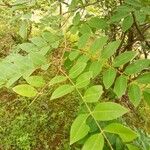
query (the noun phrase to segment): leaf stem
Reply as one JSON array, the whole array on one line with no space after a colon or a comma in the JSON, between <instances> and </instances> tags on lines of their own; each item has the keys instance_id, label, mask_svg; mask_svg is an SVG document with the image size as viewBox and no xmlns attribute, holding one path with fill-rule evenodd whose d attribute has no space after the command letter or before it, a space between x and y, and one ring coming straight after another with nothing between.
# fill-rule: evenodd
<instances>
[{"instance_id":1,"label":"leaf stem","mask_svg":"<svg viewBox=\"0 0 150 150\"><path fill-rule=\"evenodd\" d=\"M111 150L114 150L110 142L105 134L103 130L97 121L92 113L91 109L90 108L86 102L85 101L81 93L75 85L74 83L68 75L60 68L59 67L59 71L67 77L70 82L75 88L77 92L83 101L88 110L90 114L94 120L100 131L102 135L103 135L107 142Z\"/></svg>"}]
</instances>

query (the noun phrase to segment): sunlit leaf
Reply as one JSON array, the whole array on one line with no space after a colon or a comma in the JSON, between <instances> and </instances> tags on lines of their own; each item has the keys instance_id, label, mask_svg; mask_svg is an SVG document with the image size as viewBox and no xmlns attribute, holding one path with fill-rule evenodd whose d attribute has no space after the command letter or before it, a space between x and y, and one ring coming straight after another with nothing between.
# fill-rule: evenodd
<instances>
[{"instance_id":1,"label":"sunlit leaf","mask_svg":"<svg viewBox=\"0 0 150 150\"><path fill-rule=\"evenodd\" d=\"M87 86L90 82L91 76L92 78L92 73L90 72L86 72L82 74L77 78L76 83L76 87L78 88L82 88Z\"/></svg>"},{"instance_id":2,"label":"sunlit leaf","mask_svg":"<svg viewBox=\"0 0 150 150\"><path fill-rule=\"evenodd\" d=\"M144 69L149 67L150 65L150 60L146 59L140 59L142 60L137 60L131 64L126 67L125 72L125 73L129 75L138 73L142 71Z\"/></svg>"},{"instance_id":3,"label":"sunlit leaf","mask_svg":"<svg viewBox=\"0 0 150 150\"><path fill-rule=\"evenodd\" d=\"M70 93L74 90L74 87L72 85L66 84L65 85L59 86L52 94L51 99L50 97L51 100L59 98Z\"/></svg>"},{"instance_id":4,"label":"sunlit leaf","mask_svg":"<svg viewBox=\"0 0 150 150\"><path fill-rule=\"evenodd\" d=\"M69 77L71 78L75 78L83 72L87 64L83 62L79 62L75 64L69 71Z\"/></svg>"},{"instance_id":5,"label":"sunlit leaf","mask_svg":"<svg viewBox=\"0 0 150 150\"><path fill-rule=\"evenodd\" d=\"M131 25L132 27L134 20L133 22L133 18L132 15L128 15L130 16L125 17L122 23L122 29L124 32L131 28Z\"/></svg>"},{"instance_id":6,"label":"sunlit leaf","mask_svg":"<svg viewBox=\"0 0 150 150\"><path fill-rule=\"evenodd\" d=\"M83 114L81 115L79 115L74 121L71 127L70 136L70 145L76 142L85 137L88 133L90 129L88 125L86 124L86 120L88 116L89 115Z\"/></svg>"},{"instance_id":7,"label":"sunlit leaf","mask_svg":"<svg viewBox=\"0 0 150 150\"><path fill-rule=\"evenodd\" d=\"M118 134L123 141L124 142L130 142L137 138L138 136L136 132L131 129L130 128L118 123L112 123L110 124L104 128L104 131L115 134Z\"/></svg>"},{"instance_id":8,"label":"sunlit leaf","mask_svg":"<svg viewBox=\"0 0 150 150\"><path fill-rule=\"evenodd\" d=\"M115 53L118 48L120 44L120 41L118 40L116 41L114 41L108 44L104 49L101 54L102 56L102 58L108 59L109 58Z\"/></svg>"},{"instance_id":9,"label":"sunlit leaf","mask_svg":"<svg viewBox=\"0 0 150 150\"><path fill-rule=\"evenodd\" d=\"M141 100L141 94L142 96L140 88L137 84L131 84L128 88L128 95L130 100L135 107L137 107L139 104Z\"/></svg>"},{"instance_id":10,"label":"sunlit leaf","mask_svg":"<svg viewBox=\"0 0 150 150\"><path fill-rule=\"evenodd\" d=\"M127 86L127 78L123 75L120 76L116 79L114 87L114 91L118 97L119 98L124 94L125 94Z\"/></svg>"},{"instance_id":11,"label":"sunlit leaf","mask_svg":"<svg viewBox=\"0 0 150 150\"><path fill-rule=\"evenodd\" d=\"M105 29L107 27L107 23L105 19L104 18L95 17L91 18L88 22L89 26L93 28L100 29Z\"/></svg>"},{"instance_id":12,"label":"sunlit leaf","mask_svg":"<svg viewBox=\"0 0 150 150\"><path fill-rule=\"evenodd\" d=\"M129 150L139 150L141 149L136 146L132 144L126 144L126 145L128 149Z\"/></svg>"},{"instance_id":13,"label":"sunlit leaf","mask_svg":"<svg viewBox=\"0 0 150 150\"><path fill-rule=\"evenodd\" d=\"M149 84L150 82L150 73L148 72L149 73L145 73L139 76L136 80L137 82L145 84Z\"/></svg>"},{"instance_id":14,"label":"sunlit leaf","mask_svg":"<svg viewBox=\"0 0 150 150\"><path fill-rule=\"evenodd\" d=\"M101 64L103 63L99 61L95 61L93 62L92 62L89 68L89 72L90 70L93 74L93 79L95 77L101 72L103 64Z\"/></svg>"},{"instance_id":15,"label":"sunlit leaf","mask_svg":"<svg viewBox=\"0 0 150 150\"><path fill-rule=\"evenodd\" d=\"M86 44L90 37L90 34L88 33L86 33L82 35L79 39L78 43L78 47L79 49L83 48Z\"/></svg>"},{"instance_id":16,"label":"sunlit leaf","mask_svg":"<svg viewBox=\"0 0 150 150\"><path fill-rule=\"evenodd\" d=\"M104 139L102 134L95 134L91 136L90 136L83 146L82 150L103 150L104 144Z\"/></svg>"},{"instance_id":17,"label":"sunlit leaf","mask_svg":"<svg viewBox=\"0 0 150 150\"><path fill-rule=\"evenodd\" d=\"M15 86L13 89L13 91L22 96L29 97L35 97L37 93L37 90L31 86L27 84L22 84Z\"/></svg>"},{"instance_id":18,"label":"sunlit leaf","mask_svg":"<svg viewBox=\"0 0 150 150\"><path fill-rule=\"evenodd\" d=\"M117 73L115 69L111 68L107 70L103 73L103 82L105 86L106 90L107 89L113 84L116 77L116 73Z\"/></svg>"},{"instance_id":19,"label":"sunlit leaf","mask_svg":"<svg viewBox=\"0 0 150 150\"><path fill-rule=\"evenodd\" d=\"M149 106L150 106L150 88L146 88L143 92L144 99Z\"/></svg>"},{"instance_id":20,"label":"sunlit leaf","mask_svg":"<svg viewBox=\"0 0 150 150\"><path fill-rule=\"evenodd\" d=\"M96 85L94 86L93 86L87 89L85 93L83 98L84 100L85 101L89 103L96 102L98 101L103 92L102 86L100 85Z\"/></svg>"},{"instance_id":21,"label":"sunlit leaf","mask_svg":"<svg viewBox=\"0 0 150 150\"><path fill-rule=\"evenodd\" d=\"M113 66L116 67L120 67L120 66L125 64L131 60L136 56L136 52L132 51L129 51L125 52L116 57L114 61L113 62Z\"/></svg>"},{"instance_id":22,"label":"sunlit leaf","mask_svg":"<svg viewBox=\"0 0 150 150\"><path fill-rule=\"evenodd\" d=\"M52 85L63 82L67 80L67 77L66 76L58 75L54 77L54 79L53 77L49 83L49 85Z\"/></svg>"},{"instance_id":23,"label":"sunlit leaf","mask_svg":"<svg viewBox=\"0 0 150 150\"><path fill-rule=\"evenodd\" d=\"M43 47L47 45L47 42L41 37L34 37L29 40L34 44L39 47Z\"/></svg>"},{"instance_id":24,"label":"sunlit leaf","mask_svg":"<svg viewBox=\"0 0 150 150\"><path fill-rule=\"evenodd\" d=\"M95 108L92 113L95 119L101 121L106 121L110 120L117 119L117 118L122 116L129 111L128 109L124 107L119 104L111 102L103 102L99 104L98 104Z\"/></svg>"},{"instance_id":25,"label":"sunlit leaf","mask_svg":"<svg viewBox=\"0 0 150 150\"><path fill-rule=\"evenodd\" d=\"M26 79L27 83L31 85L31 86L38 87L43 87L45 85L45 81L42 76L31 76L27 78Z\"/></svg>"}]
</instances>

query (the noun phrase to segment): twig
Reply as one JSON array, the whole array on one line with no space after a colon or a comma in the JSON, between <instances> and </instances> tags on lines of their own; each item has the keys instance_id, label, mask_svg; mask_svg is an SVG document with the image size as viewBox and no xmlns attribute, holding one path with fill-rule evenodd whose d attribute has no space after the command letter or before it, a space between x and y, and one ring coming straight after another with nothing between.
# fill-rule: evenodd
<instances>
[{"instance_id":1,"label":"twig","mask_svg":"<svg viewBox=\"0 0 150 150\"><path fill-rule=\"evenodd\" d=\"M145 38L139 27L137 23L136 18L134 14L135 13L132 13L134 24L138 32L142 39L149 48L150 48L150 44L149 43ZM143 52L145 56L145 58L147 58L147 54L145 50L143 50Z\"/></svg>"}]
</instances>

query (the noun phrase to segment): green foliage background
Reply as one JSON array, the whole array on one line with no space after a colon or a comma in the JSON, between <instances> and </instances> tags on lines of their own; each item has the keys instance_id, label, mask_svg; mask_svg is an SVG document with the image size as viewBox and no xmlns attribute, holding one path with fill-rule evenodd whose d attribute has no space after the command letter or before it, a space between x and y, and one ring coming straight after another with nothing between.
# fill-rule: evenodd
<instances>
[{"instance_id":1,"label":"green foliage background","mask_svg":"<svg viewBox=\"0 0 150 150\"><path fill-rule=\"evenodd\" d=\"M150 150L149 124L150 125L149 109L150 103L150 54L149 56L150 44L149 30L150 24L150 0L75 0L69 1L60 0L56 1L46 0L0 0L0 88L0 149L5 150L31 150L43 149L48 150L76 150L80 149L85 150L120 150L124 149L133 150Z\"/></svg>"}]
</instances>

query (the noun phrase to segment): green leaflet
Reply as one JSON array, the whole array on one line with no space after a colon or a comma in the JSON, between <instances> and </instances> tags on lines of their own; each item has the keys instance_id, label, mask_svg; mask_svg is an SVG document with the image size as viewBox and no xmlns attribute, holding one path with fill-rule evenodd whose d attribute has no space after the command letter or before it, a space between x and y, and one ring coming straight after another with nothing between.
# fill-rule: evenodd
<instances>
[{"instance_id":1,"label":"green leaflet","mask_svg":"<svg viewBox=\"0 0 150 150\"><path fill-rule=\"evenodd\" d=\"M143 92L144 99L149 106L150 106L150 88L146 88Z\"/></svg>"},{"instance_id":2,"label":"green leaflet","mask_svg":"<svg viewBox=\"0 0 150 150\"><path fill-rule=\"evenodd\" d=\"M95 108L92 113L95 119L101 121L105 121L117 119L117 118L122 116L129 111L127 108L125 108L119 104L112 102L103 102L99 104L95 107Z\"/></svg>"},{"instance_id":3,"label":"green leaflet","mask_svg":"<svg viewBox=\"0 0 150 150\"><path fill-rule=\"evenodd\" d=\"M42 47L47 46L47 42L41 37L34 37L29 40L34 44L39 47Z\"/></svg>"},{"instance_id":4,"label":"green leaflet","mask_svg":"<svg viewBox=\"0 0 150 150\"><path fill-rule=\"evenodd\" d=\"M107 70L103 73L103 82L105 86L106 90L107 89L113 84L116 77L116 73L117 73L115 69L111 68Z\"/></svg>"},{"instance_id":5,"label":"green leaflet","mask_svg":"<svg viewBox=\"0 0 150 150\"><path fill-rule=\"evenodd\" d=\"M141 10L145 15L150 15L150 7L148 6L144 7L142 7Z\"/></svg>"},{"instance_id":6,"label":"green leaflet","mask_svg":"<svg viewBox=\"0 0 150 150\"><path fill-rule=\"evenodd\" d=\"M41 67L41 66L46 64L47 62L46 58L41 54L39 53L34 52L36 53L31 53L29 54L29 58L33 63L34 67Z\"/></svg>"},{"instance_id":7,"label":"green leaflet","mask_svg":"<svg viewBox=\"0 0 150 150\"><path fill-rule=\"evenodd\" d=\"M77 26L72 26L70 27L70 31L72 34L76 34L78 32L78 28L80 27Z\"/></svg>"},{"instance_id":8,"label":"green leaflet","mask_svg":"<svg viewBox=\"0 0 150 150\"><path fill-rule=\"evenodd\" d=\"M91 77L92 77L92 72L86 72L82 74L77 78L76 83L76 87L78 88L82 88L87 86L88 85L89 85Z\"/></svg>"},{"instance_id":9,"label":"green leaflet","mask_svg":"<svg viewBox=\"0 0 150 150\"><path fill-rule=\"evenodd\" d=\"M123 141L124 142L130 142L137 138L138 136L136 132L127 127L122 125L123 124L116 123L112 123L110 124L104 128L104 131L107 132L115 134L118 134Z\"/></svg>"},{"instance_id":10,"label":"green leaflet","mask_svg":"<svg viewBox=\"0 0 150 150\"><path fill-rule=\"evenodd\" d=\"M131 60L136 56L136 52L130 51L126 51L128 52L125 52L116 57L114 61L113 62L113 66L115 67L119 67L125 64Z\"/></svg>"},{"instance_id":11,"label":"green leaflet","mask_svg":"<svg viewBox=\"0 0 150 150\"><path fill-rule=\"evenodd\" d=\"M74 121L71 127L70 134L70 145L76 142L85 137L88 133L90 129L88 125L86 124L86 120L88 116L87 114L82 114L78 116Z\"/></svg>"},{"instance_id":12,"label":"green leaflet","mask_svg":"<svg viewBox=\"0 0 150 150\"><path fill-rule=\"evenodd\" d=\"M116 41L111 42L103 49L105 50L102 50L101 54L102 58L107 59L111 57L116 51L118 48L120 44L120 40L118 40Z\"/></svg>"},{"instance_id":13,"label":"green leaflet","mask_svg":"<svg viewBox=\"0 0 150 150\"><path fill-rule=\"evenodd\" d=\"M105 29L107 27L107 23L105 19L104 18L95 17L91 18L88 22L89 26L93 28L100 29Z\"/></svg>"},{"instance_id":14,"label":"green leaflet","mask_svg":"<svg viewBox=\"0 0 150 150\"><path fill-rule=\"evenodd\" d=\"M42 76L31 76L27 78L26 79L27 83L31 85L31 86L38 87L43 87L45 85L45 81Z\"/></svg>"},{"instance_id":15,"label":"green leaflet","mask_svg":"<svg viewBox=\"0 0 150 150\"><path fill-rule=\"evenodd\" d=\"M41 69L45 71L50 67L51 63L48 63L43 65L42 64Z\"/></svg>"},{"instance_id":16,"label":"green leaflet","mask_svg":"<svg viewBox=\"0 0 150 150\"><path fill-rule=\"evenodd\" d=\"M20 74L16 75L14 77L10 78L6 84L7 89L8 88L13 85L16 81L20 79L22 75Z\"/></svg>"},{"instance_id":17,"label":"green leaflet","mask_svg":"<svg viewBox=\"0 0 150 150\"><path fill-rule=\"evenodd\" d=\"M44 40L50 43L55 43L58 39L58 37L52 33L47 31L43 32L42 36Z\"/></svg>"},{"instance_id":18,"label":"green leaflet","mask_svg":"<svg viewBox=\"0 0 150 150\"><path fill-rule=\"evenodd\" d=\"M131 28L133 24L134 20L133 22L133 18L132 15L128 15L130 16L125 17L122 23L122 29L124 32Z\"/></svg>"},{"instance_id":19,"label":"green leaflet","mask_svg":"<svg viewBox=\"0 0 150 150\"><path fill-rule=\"evenodd\" d=\"M83 48L86 44L90 37L90 34L88 33L83 34L79 39L78 42L78 47L79 49Z\"/></svg>"},{"instance_id":20,"label":"green leaflet","mask_svg":"<svg viewBox=\"0 0 150 150\"><path fill-rule=\"evenodd\" d=\"M34 52L38 52L39 51L38 47L31 43L24 43L19 45L20 48L28 53Z\"/></svg>"},{"instance_id":21,"label":"green leaflet","mask_svg":"<svg viewBox=\"0 0 150 150\"><path fill-rule=\"evenodd\" d=\"M79 63L81 62L86 63L89 61L89 57L86 55L83 55L79 56L79 57L76 62Z\"/></svg>"},{"instance_id":22,"label":"green leaflet","mask_svg":"<svg viewBox=\"0 0 150 150\"><path fill-rule=\"evenodd\" d=\"M84 100L85 101L89 103L97 102L102 94L103 92L102 86L100 85L96 85L94 86L93 86L87 89L85 93L83 98Z\"/></svg>"},{"instance_id":23,"label":"green leaflet","mask_svg":"<svg viewBox=\"0 0 150 150\"><path fill-rule=\"evenodd\" d=\"M109 23L119 22L119 21L129 15L128 14L126 11L118 11L110 18Z\"/></svg>"},{"instance_id":24,"label":"green leaflet","mask_svg":"<svg viewBox=\"0 0 150 150\"><path fill-rule=\"evenodd\" d=\"M67 77L61 75L57 75L59 76L55 76L54 79L53 77L49 83L49 85L52 85L63 82L67 80Z\"/></svg>"},{"instance_id":25,"label":"green leaflet","mask_svg":"<svg viewBox=\"0 0 150 150\"><path fill-rule=\"evenodd\" d=\"M71 78L75 78L83 72L86 67L87 64L83 62L79 62L75 64L69 71L69 77Z\"/></svg>"},{"instance_id":26,"label":"green leaflet","mask_svg":"<svg viewBox=\"0 0 150 150\"><path fill-rule=\"evenodd\" d=\"M137 82L145 84L149 84L150 82L150 73L148 72L149 73L145 73L139 76L136 80Z\"/></svg>"},{"instance_id":27,"label":"green leaflet","mask_svg":"<svg viewBox=\"0 0 150 150\"><path fill-rule=\"evenodd\" d=\"M149 67L150 65L150 60L146 59L140 59L142 60L137 60L126 67L125 72L125 73L129 75L138 73L142 71L144 69Z\"/></svg>"},{"instance_id":28,"label":"green leaflet","mask_svg":"<svg viewBox=\"0 0 150 150\"><path fill-rule=\"evenodd\" d=\"M99 61L95 61L93 62L92 62L89 68L89 72L90 70L93 74L93 78L94 78L101 72L103 64L101 64L103 63Z\"/></svg>"},{"instance_id":29,"label":"green leaflet","mask_svg":"<svg viewBox=\"0 0 150 150\"><path fill-rule=\"evenodd\" d=\"M108 37L106 36L102 37L101 37L95 40L93 44L91 45L90 49L91 53L92 51L93 53L98 51L99 52L102 50L108 39Z\"/></svg>"},{"instance_id":30,"label":"green leaflet","mask_svg":"<svg viewBox=\"0 0 150 150\"><path fill-rule=\"evenodd\" d=\"M72 61L78 57L80 53L79 51L75 50L76 51L71 51L69 55L69 59Z\"/></svg>"},{"instance_id":31,"label":"green leaflet","mask_svg":"<svg viewBox=\"0 0 150 150\"><path fill-rule=\"evenodd\" d=\"M31 86L27 84L21 84L19 85L18 85L14 87L13 86L13 91L22 96L29 97L35 97L37 93L38 93L36 89Z\"/></svg>"},{"instance_id":32,"label":"green leaflet","mask_svg":"<svg viewBox=\"0 0 150 150\"><path fill-rule=\"evenodd\" d=\"M49 46L45 46L41 48L40 49L39 54L43 55L43 56L47 54L48 52L52 50L53 49Z\"/></svg>"},{"instance_id":33,"label":"green leaflet","mask_svg":"<svg viewBox=\"0 0 150 150\"><path fill-rule=\"evenodd\" d=\"M141 91L139 86L135 84L131 84L128 88L128 95L130 100L135 107L137 107L139 104L141 100Z\"/></svg>"},{"instance_id":34,"label":"green leaflet","mask_svg":"<svg viewBox=\"0 0 150 150\"><path fill-rule=\"evenodd\" d=\"M78 25L80 22L80 17L81 19L80 14L81 13L76 13L75 17L74 17L72 22L74 26L75 25Z\"/></svg>"},{"instance_id":35,"label":"green leaflet","mask_svg":"<svg viewBox=\"0 0 150 150\"><path fill-rule=\"evenodd\" d=\"M79 31L81 34L90 33L88 34L92 33L92 31L88 24L84 23L85 24L82 24L79 30Z\"/></svg>"},{"instance_id":36,"label":"green leaflet","mask_svg":"<svg viewBox=\"0 0 150 150\"><path fill-rule=\"evenodd\" d=\"M127 4L132 6L136 8L140 8L142 6L139 0L126 0L125 3L127 3Z\"/></svg>"},{"instance_id":37,"label":"green leaflet","mask_svg":"<svg viewBox=\"0 0 150 150\"><path fill-rule=\"evenodd\" d=\"M26 38L27 40L28 30L28 25L26 21L23 21L21 25L19 30L19 34L21 37L21 38L25 40Z\"/></svg>"},{"instance_id":38,"label":"green leaflet","mask_svg":"<svg viewBox=\"0 0 150 150\"><path fill-rule=\"evenodd\" d=\"M119 14L119 12L124 12L129 13L135 11L135 10L132 6L126 5L121 5L119 6L118 7L116 10Z\"/></svg>"},{"instance_id":39,"label":"green leaflet","mask_svg":"<svg viewBox=\"0 0 150 150\"><path fill-rule=\"evenodd\" d=\"M61 97L70 93L74 90L74 87L72 85L66 84L61 86L60 86L53 92L51 97L50 100L53 100Z\"/></svg>"},{"instance_id":40,"label":"green leaflet","mask_svg":"<svg viewBox=\"0 0 150 150\"><path fill-rule=\"evenodd\" d=\"M132 144L126 144L126 145L128 149L129 150L140 150L138 147Z\"/></svg>"},{"instance_id":41,"label":"green leaflet","mask_svg":"<svg viewBox=\"0 0 150 150\"><path fill-rule=\"evenodd\" d=\"M118 98L122 97L123 94L125 94L127 86L127 78L123 75L120 76L116 79L114 87L114 91L118 97Z\"/></svg>"},{"instance_id":42,"label":"green leaflet","mask_svg":"<svg viewBox=\"0 0 150 150\"><path fill-rule=\"evenodd\" d=\"M83 146L82 150L103 150L104 144L104 139L102 134L95 134L91 136L90 136Z\"/></svg>"},{"instance_id":43,"label":"green leaflet","mask_svg":"<svg viewBox=\"0 0 150 150\"><path fill-rule=\"evenodd\" d=\"M146 15L147 16L144 12L140 11L135 11L134 14L137 22L140 24L144 23L146 19Z\"/></svg>"}]
</instances>

